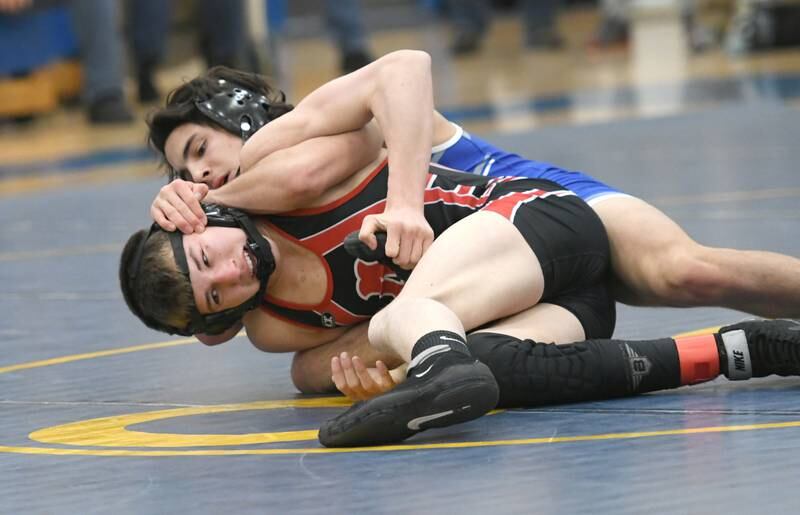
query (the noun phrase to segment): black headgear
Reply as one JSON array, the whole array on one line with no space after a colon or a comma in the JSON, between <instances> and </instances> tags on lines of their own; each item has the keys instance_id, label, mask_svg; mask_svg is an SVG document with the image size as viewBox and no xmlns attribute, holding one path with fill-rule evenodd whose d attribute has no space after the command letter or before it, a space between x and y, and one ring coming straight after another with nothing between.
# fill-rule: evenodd
<instances>
[{"instance_id":1,"label":"black headgear","mask_svg":"<svg viewBox=\"0 0 800 515\"><path fill-rule=\"evenodd\" d=\"M214 335L222 333L242 318L244 314L258 306L264 295L269 278L275 267L274 257L269 244L258 231L249 216L240 210L212 204L203 204L208 221L208 226L215 226L241 228L246 234L248 247L255 259L255 272L260 284L258 292L251 298L238 306L204 316L195 308L192 312L188 325L184 327L173 327L154 319L148 315L138 306L134 313L150 327L167 333L188 336L201 333ZM189 281L189 269L182 241L183 235L180 231L166 232L169 237L177 266ZM147 241L154 232L164 230L154 223L148 234L141 243L129 270L129 280L132 284L140 270L143 253Z\"/></svg>"},{"instance_id":2,"label":"black headgear","mask_svg":"<svg viewBox=\"0 0 800 515\"><path fill-rule=\"evenodd\" d=\"M253 92L237 84L218 78L218 85L222 88L219 92L207 98L199 98L195 100L195 105L203 114L229 131L235 134L239 134L244 142L268 122L268 113L270 102L264 95Z\"/></svg>"}]
</instances>

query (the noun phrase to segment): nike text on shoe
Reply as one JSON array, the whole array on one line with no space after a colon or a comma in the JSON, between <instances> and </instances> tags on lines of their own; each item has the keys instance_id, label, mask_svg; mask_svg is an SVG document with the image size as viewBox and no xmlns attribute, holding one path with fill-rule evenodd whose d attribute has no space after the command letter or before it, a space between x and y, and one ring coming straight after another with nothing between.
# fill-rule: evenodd
<instances>
[{"instance_id":1,"label":"nike text on shoe","mask_svg":"<svg viewBox=\"0 0 800 515\"><path fill-rule=\"evenodd\" d=\"M448 352L424 361L421 367L410 369L407 380L389 392L371 399L355 404L342 414L322 424L319 434L320 443L328 447L344 447L382 445L399 442L423 430L438 427L444 427L478 418L494 408L498 401L498 386L489 368L468 355L454 352Z\"/></svg>"},{"instance_id":2,"label":"nike text on shoe","mask_svg":"<svg viewBox=\"0 0 800 515\"><path fill-rule=\"evenodd\" d=\"M785 376L800 375L800 323L792 320L762 320L742 322L722 328L719 332L726 356L723 360L723 368L727 377L732 380L745 379L752 377L762 377L774 374Z\"/></svg>"}]
</instances>

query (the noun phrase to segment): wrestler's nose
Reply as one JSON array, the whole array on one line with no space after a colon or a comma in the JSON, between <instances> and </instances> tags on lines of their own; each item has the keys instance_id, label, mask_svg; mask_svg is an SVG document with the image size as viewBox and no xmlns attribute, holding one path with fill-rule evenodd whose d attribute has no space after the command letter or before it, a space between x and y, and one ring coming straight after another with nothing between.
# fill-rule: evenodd
<instances>
[{"instance_id":1,"label":"wrestler's nose","mask_svg":"<svg viewBox=\"0 0 800 515\"><path fill-rule=\"evenodd\" d=\"M210 185L211 175L210 167L207 166L204 162L200 161L195 161L197 162L187 164L187 168L192 178L192 181L198 183L206 183Z\"/></svg>"},{"instance_id":2,"label":"wrestler's nose","mask_svg":"<svg viewBox=\"0 0 800 515\"><path fill-rule=\"evenodd\" d=\"M241 274L239 269L234 260L227 260L223 262L213 270L213 277L212 279L215 284L234 284L238 282Z\"/></svg>"}]
</instances>

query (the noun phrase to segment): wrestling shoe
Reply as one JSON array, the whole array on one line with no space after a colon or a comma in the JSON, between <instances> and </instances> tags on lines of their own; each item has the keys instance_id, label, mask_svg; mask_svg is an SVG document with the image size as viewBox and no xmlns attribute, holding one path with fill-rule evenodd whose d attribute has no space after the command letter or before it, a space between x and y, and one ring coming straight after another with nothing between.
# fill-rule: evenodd
<instances>
[{"instance_id":1,"label":"wrestling shoe","mask_svg":"<svg viewBox=\"0 0 800 515\"><path fill-rule=\"evenodd\" d=\"M759 320L757 321L746 321L721 328L719 332L721 343L721 366L723 374L730 379L736 380L767 376L773 374L784 376L800 375L800 322L793 320Z\"/></svg>"},{"instance_id":2,"label":"wrestling shoe","mask_svg":"<svg viewBox=\"0 0 800 515\"><path fill-rule=\"evenodd\" d=\"M357 403L340 415L323 423L319 432L319 442L326 447L370 446L396 443L429 428L444 427L478 418L497 406L499 394L497 382L488 367L468 354L453 350L432 356L409 369L406 380L391 391L368 400Z\"/></svg>"}]
</instances>

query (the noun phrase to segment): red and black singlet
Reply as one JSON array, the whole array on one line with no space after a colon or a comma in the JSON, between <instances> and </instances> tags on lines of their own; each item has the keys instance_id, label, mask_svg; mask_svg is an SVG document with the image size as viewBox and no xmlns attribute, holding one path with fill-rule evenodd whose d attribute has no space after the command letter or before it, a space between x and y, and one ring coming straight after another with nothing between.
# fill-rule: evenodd
<instances>
[{"instance_id":1,"label":"red and black singlet","mask_svg":"<svg viewBox=\"0 0 800 515\"><path fill-rule=\"evenodd\" d=\"M271 229L309 250L319 257L327 276L327 286L324 298L318 305L307 305L291 303L266 295L260 307L266 312L284 320L309 326L328 328L354 325L368 319L389 303L401 290L403 283L389 267L375 263L367 263L348 254L342 243L348 234L359 230L365 216L382 213L385 208L388 180L388 163L384 161L354 189L344 197L324 206L265 217ZM459 172L431 164L425 195L425 216L437 237L445 230L459 220L479 210L486 209L495 211L512 220L519 206L534 199L554 195L561 196L574 195L548 180L505 177L491 178Z\"/></svg>"}]
</instances>

